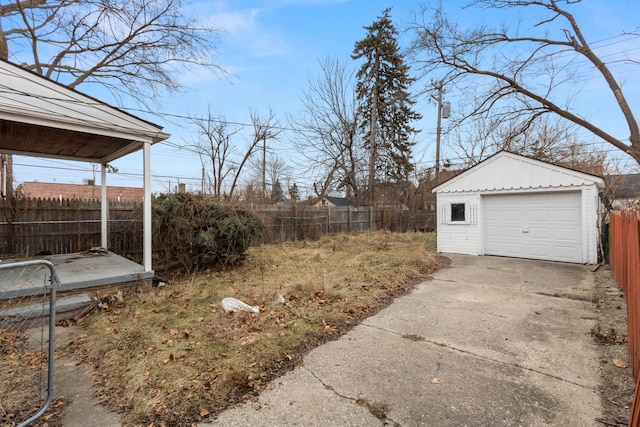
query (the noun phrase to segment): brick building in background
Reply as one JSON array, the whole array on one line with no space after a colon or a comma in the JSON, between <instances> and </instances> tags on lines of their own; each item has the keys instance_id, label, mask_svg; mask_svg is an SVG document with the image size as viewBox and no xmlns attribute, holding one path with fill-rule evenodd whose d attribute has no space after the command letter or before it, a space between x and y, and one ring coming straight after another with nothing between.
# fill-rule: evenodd
<instances>
[{"instance_id":1,"label":"brick building in background","mask_svg":"<svg viewBox=\"0 0 640 427\"><path fill-rule=\"evenodd\" d=\"M101 196L101 187L94 185L90 182L86 184L69 184L36 182L24 182L17 187L16 191L28 198L59 199L99 200ZM107 199L115 201L129 201L142 203L143 199L143 188L112 186L107 186Z\"/></svg>"}]
</instances>

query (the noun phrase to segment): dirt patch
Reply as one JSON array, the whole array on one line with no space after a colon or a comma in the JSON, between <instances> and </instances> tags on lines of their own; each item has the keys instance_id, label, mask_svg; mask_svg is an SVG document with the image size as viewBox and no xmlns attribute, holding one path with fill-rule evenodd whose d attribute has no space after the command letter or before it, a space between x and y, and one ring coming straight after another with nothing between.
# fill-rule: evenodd
<instances>
[{"instance_id":1,"label":"dirt patch","mask_svg":"<svg viewBox=\"0 0 640 427\"><path fill-rule=\"evenodd\" d=\"M595 305L595 310L597 323L592 332L594 339L598 345L600 364L600 390L603 409L603 417L597 421L606 426L627 426L634 392L634 382L631 365L627 348L627 313L624 295L613 278L609 266L604 266L594 273L595 284L593 301Z\"/></svg>"}]
</instances>

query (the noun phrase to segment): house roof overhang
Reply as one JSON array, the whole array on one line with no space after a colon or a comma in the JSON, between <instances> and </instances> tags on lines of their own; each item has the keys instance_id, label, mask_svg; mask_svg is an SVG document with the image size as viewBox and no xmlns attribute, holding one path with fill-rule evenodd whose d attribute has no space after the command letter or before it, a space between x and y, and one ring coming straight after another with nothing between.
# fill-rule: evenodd
<instances>
[{"instance_id":1,"label":"house roof overhang","mask_svg":"<svg viewBox=\"0 0 640 427\"><path fill-rule=\"evenodd\" d=\"M162 131L162 127L146 121L58 83L6 61L0 60L0 151L6 153L92 162L104 164L141 149L144 143L154 143L166 139L170 136Z\"/></svg>"}]
</instances>

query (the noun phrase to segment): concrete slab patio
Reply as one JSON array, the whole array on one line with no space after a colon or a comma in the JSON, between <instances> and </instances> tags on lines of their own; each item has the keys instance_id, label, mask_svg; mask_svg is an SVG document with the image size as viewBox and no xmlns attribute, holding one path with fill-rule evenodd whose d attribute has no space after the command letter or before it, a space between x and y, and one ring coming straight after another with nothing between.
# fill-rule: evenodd
<instances>
[{"instance_id":1,"label":"concrete slab patio","mask_svg":"<svg viewBox=\"0 0 640 427\"><path fill-rule=\"evenodd\" d=\"M73 254L64 254L43 256L39 258L52 263L60 282L57 292L62 293L72 291L80 292L87 289L98 289L102 286L121 284L131 284L143 281L151 282L154 275L153 271L144 271L144 267L112 252L82 252ZM14 273L0 276L0 298L6 299L41 294L44 283L49 283L49 270L42 267L29 267L24 269L18 269ZM20 263L26 259L6 259L0 260L3 264Z\"/></svg>"},{"instance_id":2,"label":"concrete slab patio","mask_svg":"<svg viewBox=\"0 0 640 427\"><path fill-rule=\"evenodd\" d=\"M588 266L494 257L456 256L450 267L442 270L388 307L363 322L341 338L315 349L305 356L302 366L274 381L274 388L263 393L255 400L225 411L214 421L199 426L325 426L329 425L360 426L391 425L416 426L595 426L602 409L598 389L598 356L591 334L594 323L592 298L593 280Z\"/></svg>"}]
</instances>

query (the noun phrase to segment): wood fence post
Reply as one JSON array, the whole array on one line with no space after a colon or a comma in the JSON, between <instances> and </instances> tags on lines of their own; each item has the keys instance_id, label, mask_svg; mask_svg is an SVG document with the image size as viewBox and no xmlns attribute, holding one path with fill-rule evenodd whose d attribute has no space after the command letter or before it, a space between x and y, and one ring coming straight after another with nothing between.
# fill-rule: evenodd
<instances>
[{"instance_id":1,"label":"wood fence post","mask_svg":"<svg viewBox=\"0 0 640 427\"><path fill-rule=\"evenodd\" d=\"M330 223L331 208L330 204L327 204L327 217L325 229L325 235L329 235Z\"/></svg>"},{"instance_id":2,"label":"wood fence post","mask_svg":"<svg viewBox=\"0 0 640 427\"><path fill-rule=\"evenodd\" d=\"M4 216L7 223L7 248L8 254L16 254L16 233L14 221L15 221L15 214L16 210L13 208L13 204L18 202L13 195L3 198L3 204Z\"/></svg>"},{"instance_id":3,"label":"wood fence post","mask_svg":"<svg viewBox=\"0 0 640 427\"><path fill-rule=\"evenodd\" d=\"M374 210L373 206L370 206L369 209L369 231L371 232L375 231L375 230L374 223L375 225L374 216Z\"/></svg>"}]
</instances>

